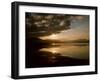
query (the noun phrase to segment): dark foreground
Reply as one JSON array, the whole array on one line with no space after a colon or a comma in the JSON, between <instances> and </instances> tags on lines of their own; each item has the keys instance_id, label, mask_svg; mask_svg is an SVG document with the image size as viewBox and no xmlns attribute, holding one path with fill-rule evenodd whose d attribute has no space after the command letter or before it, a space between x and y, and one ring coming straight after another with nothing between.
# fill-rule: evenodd
<instances>
[{"instance_id":1,"label":"dark foreground","mask_svg":"<svg viewBox=\"0 0 100 81\"><path fill-rule=\"evenodd\" d=\"M38 51L42 48L47 47L47 48L51 46L48 44L42 43L38 42L40 43L33 42L28 40L26 43L26 63L25 67L28 68L43 67L49 67L64 66L74 66L85 65L89 65L89 59L81 59L73 58L65 56L63 56L59 53L55 53L43 51Z\"/></svg>"}]
</instances>

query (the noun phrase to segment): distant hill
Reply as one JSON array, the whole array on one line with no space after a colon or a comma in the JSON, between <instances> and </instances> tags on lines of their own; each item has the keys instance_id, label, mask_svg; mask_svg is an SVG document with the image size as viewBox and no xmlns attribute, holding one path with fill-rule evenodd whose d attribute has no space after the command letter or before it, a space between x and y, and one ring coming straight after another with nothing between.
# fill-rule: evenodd
<instances>
[{"instance_id":1,"label":"distant hill","mask_svg":"<svg viewBox=\"0 0 100 81\"><path fill-rule=\"evenodd\" d=\"M53 40L47 39L49 40L44 40L45 42L52 43L89 43L89 40L87 39L82 39L70 40L66 41L60 40Z\"/></svg>"},{"instance_id":2,"label":"distant hill","mask_svg":"<svg viewBox=\"0 0 100 81\"><path fill-rule=\"evenodd\" d=\"M72 43L74 42L75 43L89 43L89 40L87 39L78 39L74 40L67 41L65 42Z\"/></svg>"},{"instance_id":3,"label":"distant hill","mask_svg":"<svg viewBox=\"0 0 100 81\"><path fill-rule=\"evenodd\" d=\"M53 40L47 39L49 40L43 40L39 38L29 38L26 40L26 44L31 46L32 45L38 46L49 45L52 43L89 43L89 40L88 39L84 39L70 40L66 41L60 40Z\"/></svg>"}]
</instances>

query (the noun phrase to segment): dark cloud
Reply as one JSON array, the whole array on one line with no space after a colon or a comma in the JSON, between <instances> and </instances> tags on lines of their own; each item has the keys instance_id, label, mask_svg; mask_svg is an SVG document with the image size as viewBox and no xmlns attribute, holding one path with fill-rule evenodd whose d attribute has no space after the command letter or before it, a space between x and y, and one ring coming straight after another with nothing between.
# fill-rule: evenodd
<instances>
[{"instance_id":1,"label":"dark cloud","mask_svg":"<svg viewBox=\"0 0 100 81\"><path fill-rule=\"evenodd\" d=\"M59 33L64 30L66 30L70 28L70 19L69 21L70 16L69 15L57 14L44 14L40 13L42 14L38 13L40 14L30 13L26 13L26 29L27 35L32 36L45 36L50 35L54 33Z\"/></svg>"}]
</instances>

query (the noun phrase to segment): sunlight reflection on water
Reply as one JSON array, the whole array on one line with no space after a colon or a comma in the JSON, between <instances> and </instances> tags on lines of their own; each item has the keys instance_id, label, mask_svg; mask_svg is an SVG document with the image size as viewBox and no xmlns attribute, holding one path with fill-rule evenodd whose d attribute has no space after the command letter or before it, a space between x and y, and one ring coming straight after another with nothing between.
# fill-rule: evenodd
<instances>
[{"instance_id":1,"label":"sunlight reflection on water","mask_svg":"<svg viewBox=\"0 0 100 81\"><path fill-rule=\"evenodd\" d=\"M53 46L46 48L39 49L41 50L39 51L50 52L54 54L60 54L62 56L66 56L74 58L84 59L88 59L89 57L89 45L86 43L82 44L84 43L71 43L69 44L62 44L58 46L55 45L57 44L52 44L55 46L51 47Z\"/></svg>"}]
</instances>

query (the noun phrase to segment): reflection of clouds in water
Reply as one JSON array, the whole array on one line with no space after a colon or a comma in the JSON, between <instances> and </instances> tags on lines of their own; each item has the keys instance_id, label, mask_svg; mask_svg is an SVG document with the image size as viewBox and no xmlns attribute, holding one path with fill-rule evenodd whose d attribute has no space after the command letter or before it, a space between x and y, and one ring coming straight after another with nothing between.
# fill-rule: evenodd
<instances>
[{"instance_id":1,"label":"reflection of clouds in water","mask_svg":"<svg viewBox=\"0 0 100 81\"><path fill-rule=\"evenodd\" d=\"M40 51L44 51L51 52L54 54L59 53L59 48L57 47L53 47L49 48L44 48L40 49Z\"/></svg>"},{"instance_id":2,"label":"reflection of clouds in water","mask_svg":"<svg viewBox=\"0 0 100 81\"><path fill-rule=\"evenodd\" d=\"M50 52L55 55L58 54L60 54L62 56L66 56L74 58L87 59L89 58L89 47L86 43L86 46L82 45L84 46L80 46L80 45L76 43L74 46L74 44L70 45L69 43L69 45L65 44L60 46L54 47L44 48L40 49L40 51L49 52Z\"/></svg>"},{"instance_id":3,"label":"reflection of clouds in water","mask_svg":"<svg viewBox=\"0 0 100 81\"><path fill-rule=\"evenodd\" d=\"M48 57L48 61L49 63L53 63L57 62L57 60L56 56L50 56L52 57Z\"/></svg>"}]
</instances>

